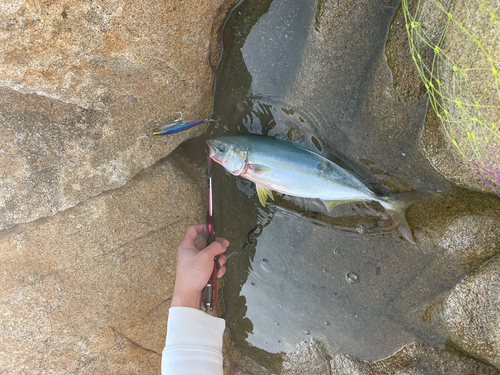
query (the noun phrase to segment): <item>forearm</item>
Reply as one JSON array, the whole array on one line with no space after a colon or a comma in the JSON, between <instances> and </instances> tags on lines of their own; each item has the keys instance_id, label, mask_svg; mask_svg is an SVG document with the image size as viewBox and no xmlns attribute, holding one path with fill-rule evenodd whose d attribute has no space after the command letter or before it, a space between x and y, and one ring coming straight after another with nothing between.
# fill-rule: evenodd
<instances>
[{"instance_id":1,"label":"forearm","mask_svg":"<svg viewBox=\"0 0 500 375\"><path fill-rule=\"evenodd\" d=\"M197 309L186 307L171 307L169 311L166 345L162 355L162 375L168 375L173 374L177 375L198 374L222 375L222 339L225 326L225 320L213 317Z\"/></svg>"}]
</instances>

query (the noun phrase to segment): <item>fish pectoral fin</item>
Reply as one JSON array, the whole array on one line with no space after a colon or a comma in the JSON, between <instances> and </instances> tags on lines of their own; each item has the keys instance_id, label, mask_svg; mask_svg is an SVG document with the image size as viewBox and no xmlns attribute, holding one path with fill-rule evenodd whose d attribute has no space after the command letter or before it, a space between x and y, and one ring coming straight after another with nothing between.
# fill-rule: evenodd
<instances>
[{"instance_id":1,"label":"fish pectoral fin","mask_svg":"<svg viewBox=\"0 0 500 375\"><path fill-rule=\"evenodd\" d=\"M322 200L329 212L331 212L332 208L337 205L345 203L354 202L359 202L359 200Z\"/></svg>"},{"instance_id":2,"label":"fish pectoral fin","mask_svg":"<svg viewBox=\"0 0 500 375\"><path fill-rule=\"evenodd\" d=\"M274 200L274 198L271 190L268 189L256 184L256 187L260 203L261 203L264 207L267 199L267 197L268 193L270 197Z\"/></svg>"},{"instance_id":3,"label":"fish pectoral fin","mask_svg":"<svg viewBox=\"0 0 500 375\"><path fill-rule=\"evenodd\" d=\"M254 173L259 174L265 173L271 171L271 168L268 167L263 165L257 164L249 164L248 166Z\"/></svg>"}]
</instances>

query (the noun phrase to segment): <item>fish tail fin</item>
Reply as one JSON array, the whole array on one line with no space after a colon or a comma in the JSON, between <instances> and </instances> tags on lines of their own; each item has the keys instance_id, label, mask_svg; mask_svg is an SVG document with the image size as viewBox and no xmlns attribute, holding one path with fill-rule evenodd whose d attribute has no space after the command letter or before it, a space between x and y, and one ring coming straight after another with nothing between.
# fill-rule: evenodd
<instances>
[{"instance_id":1,"label":"fish tail fin","mask_svg":"<svg viewBox=\"0 0 500 375\"><path fill-rule=\"evenodd\" d=\"M416 243L413 235L405 216L406 209L412 204L428 198L437 193L432 192L414 191L408 192L400 193L393 197L382 197L380 202L387 212L391 217L402 235L412 244Z\"/></svg>"}]
</instances>

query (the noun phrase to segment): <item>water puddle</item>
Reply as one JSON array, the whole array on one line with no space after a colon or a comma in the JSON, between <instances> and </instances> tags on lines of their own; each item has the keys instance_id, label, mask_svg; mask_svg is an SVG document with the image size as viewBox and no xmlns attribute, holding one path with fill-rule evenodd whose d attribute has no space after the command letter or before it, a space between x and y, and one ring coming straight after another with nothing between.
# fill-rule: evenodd
<instances>
[{"instance_id":1,"label":"water puddle","mask_svg":"<svg viewBox=\"0 0 500 375\"><path fill-rule=\"evenodd\" d=\"M217 233L231 242L227 273L224 279L225 318L235 345L242 353L275 372L279 371L283 354L294 350L299 342L313 339L323 343L329 355L350 354L367 361L375 361L390 356L406 344L416 341L444 348L445 338L439 336L424 317L433 303L448 292L465 274L462 261L435 244L416 223L419 213L426 210L426 201L409 208L407 216L418 242L416 246L404 240L382 207L375 203L337 205L330 214L320 202L277 195L276 201L260 206L253 183L230 175L217 165L214 169L216 221ZM260 1L246 0L233 11L224 31L224 55L217 75L213 117L221 120L209 125L206 135L182 145L201 159L204 140L226 134L257 134L285 137L317 152L355 173L379 194L387 194L416 189L436 191L449 189L448 184L434 171L420 151L420 137L428 101L397 102L390 95L392 77L385 59L384 48L390 23L399 1L351 1L345 2L289 0Z\"/></svg>"}]
</instances>

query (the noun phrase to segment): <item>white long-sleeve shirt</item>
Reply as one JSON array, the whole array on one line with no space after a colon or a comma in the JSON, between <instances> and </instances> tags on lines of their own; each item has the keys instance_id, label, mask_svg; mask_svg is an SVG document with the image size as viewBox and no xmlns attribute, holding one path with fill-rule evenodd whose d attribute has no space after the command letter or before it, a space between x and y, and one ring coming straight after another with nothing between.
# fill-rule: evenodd
<instances>
[{"instance_id":1,"label":"white long-sleeve shirt","mask_svg":"<svg viewBox=\"0 0 500 375\"><path fill-rule=\"evenodd\" d=\"M223 375L223 367L222 346L223 334L225 327L225 320L211 316L200 310L186 307L170 307L169 312L167 331L166 344L162 354L162 375Z\"/></svg>"}]
</instances>

